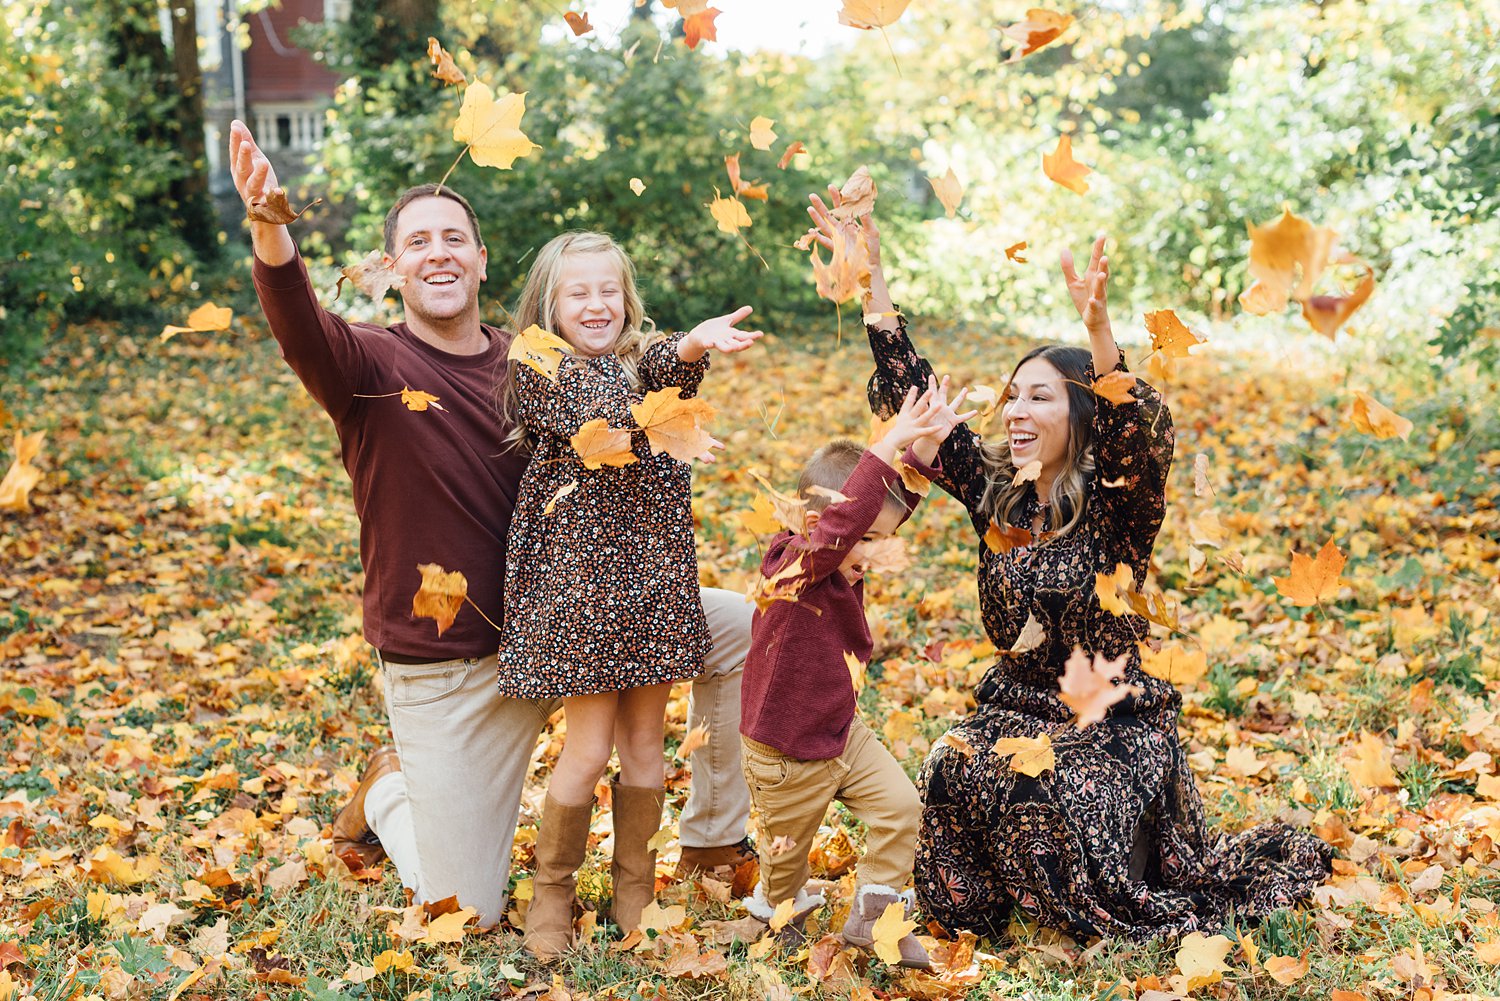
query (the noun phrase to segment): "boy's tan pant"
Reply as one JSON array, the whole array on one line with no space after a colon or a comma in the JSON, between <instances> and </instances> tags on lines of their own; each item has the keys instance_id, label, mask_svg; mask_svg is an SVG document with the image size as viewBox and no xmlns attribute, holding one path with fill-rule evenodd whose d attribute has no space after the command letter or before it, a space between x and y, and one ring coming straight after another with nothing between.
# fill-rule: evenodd
<instances>
[{"instance_id":1,"label":"boy's tan pant","mask_svg":"<svg viewBox=\"0 0 1500 1001\"><path fill-rule=\"evenodd\" d=\"M808 855L830 803L838 800L867 825L865 852L857 868L856 885L882 884L899 891L911 877L921 809L918 792L896 760L857 716L853 721L843 755L829 760L797 760L765 744L742 736L742 762L751 798L760 816L764 839L759 844L762 890L771 907L796 896L809 878ZM772 843L780 837L792 839L792 849L773 855Z\"/></svg>"}]
</instances>

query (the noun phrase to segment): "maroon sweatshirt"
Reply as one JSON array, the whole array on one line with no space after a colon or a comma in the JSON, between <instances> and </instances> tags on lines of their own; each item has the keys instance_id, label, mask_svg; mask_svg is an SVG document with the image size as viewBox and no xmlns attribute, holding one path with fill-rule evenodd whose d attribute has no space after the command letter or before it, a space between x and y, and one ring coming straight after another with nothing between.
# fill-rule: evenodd
<instances>
[{"instance_id":1,"label":"maroon sweatshirt","mask_svg":"<svg viewBox=\"0 0 1500 1001\"><path fill-rule=\"evenodd\" d=\"M867 663L874 647L863 608L863 579L851 585L837 569L879 516L892 484L900 483L897 471L867 450L840 490L850 500L827 505L810 537L784 532L773 539L760 571L768 578L802 558L796 601L777 600L753 616L751 645L745 663L742 685L741 733L798 760L826 760L843 754L856 707L856 696L845 657L846 651ZM902 460L925 474L936 475L908 451ZM907 494L908 512L918 498Z\"/></svg>"},{"instance_id":2,"label":"maroon sweatshirt","mask_svg":"<svg viewBox=\"0 0 1500 1001\"><path fill-rule=\"evenodd\" d=\"M471 600L498 624L501 620L506 537L526 455L503 447L505 432L493 401L497 379L504 377L509 334L484 325L491 346L483 353L470 356L449 354L420 340L402 323L389 327L350 322L320 307L301 257L276 268L255 260L252 274L262 307L285 359L311 395L334 421L360 524L360 553L364 572L364 636L377 650L409 659L436 660L485 657L496 652L500 635L467 605L440 638L433 619L412 617L412 599L420 584L419 563L436 563L466 576ZM398 395L405 387L435 395L443 410L409 411Z\"/></svg>"}]
</instances>

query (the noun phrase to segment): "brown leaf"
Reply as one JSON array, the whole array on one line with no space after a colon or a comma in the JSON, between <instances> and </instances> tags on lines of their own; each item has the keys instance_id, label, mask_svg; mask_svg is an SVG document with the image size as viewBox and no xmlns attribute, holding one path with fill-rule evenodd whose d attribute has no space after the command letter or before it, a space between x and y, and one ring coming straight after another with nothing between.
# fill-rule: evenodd
<instances>
[{"instance_id":1,"label":"brown leaf","mask_svg":"<svg viewBox=\"0 0 1500 1001\"><path fill-rule=\"evenodd\" d=\"M407 276L396 273L393 268L384 263L385 256L381 250L374 250L359 261L341 269L341 276L336 286L335 301L341 293L343 283L348 280L360 291L377 302L382 301L388 289L400 290L406 286Z\"/></svg>"},{"instance_id":2,"label":"brown leaf","mask_svg":"<svg viewBox=\"0 0 1500 1001\"><path fill-rule=\"evenodd\" d=\"M444 49L436 38L429 36L427 54L433 66L432 75L444 83L454 85L461 85L467 82L465 75L457 68L451 55Z\"/></svg>"},{"instance_id":3,"label":"brown leaf","mask_svg":"<svg viewBox=\"0 0 1500 1001\"><path fill-rule=\"evenodd\" d=\"M1240 294L1239 301L1248 312L1261 315L1284 309L1290 298L1307 299L1325 268L1336 233L1328 228L1314 225L1292 213L1289 207L1285 207L1281 218L1263 225L1247 224L1251 243L1249 271L1256 282Z\"/></svg>"},{"instance_id":4,"label":"brown leaf","mask_svg":"<svg viewBox=\"0 0 1500 1001\"><path fill-rule=\"evenodd\" d=\"M422 577L422 582L413 599L413 612L414 616L432 618L436 621L439 637L452 624L467 595L467 579L460 571L446 572L439 564L420 564L418 569Z\"/></svg>"},{"instance_id":5,"label":"brown leaf","mask_svg":"<svg viewBox=\"0 0 1500 1001\"><path fill-rule=\"evenodd\" d=\"M739 161L740 154L736 153L724 157L727 174L736 197L740 197L763 201L768 201L768 191L765 185L759 182L746 182L742 180Z\"/></svg>"},{"instance_id":6,"label":"brown leaf","mask_svg":"<svg viewBox=\"0 0 1500 1001\"><path fill-rule=\"evenodd\" d=\"M1017 547L1030 545L1033 540L1030 531L1022 527L1009 525L1002 528L992 520L983 541L990 550L998 554L1006 552Z\"/></svg>"},{"instance_id":7,"label":"brown leaf","mask_svg":"<svg viewBox=\"0 0 1500 1001\"><path fill-rule=\"evenodd\" d=\"M866 166L860 165L840 189L840 204L830 210L832 216L836 219L848 221L866 215L873 211L877 192L877 188Z\"/></svg>"},{"instance_id":8,"label":"brown leaf","mask_svg":"<svg viewBox=\"0 0 1500 1001\"><path fill-rule=\"evenodd\" d=\"M270 192L264 200L252 203L247 209L247 218L252 221L276 225L286 225L296 220L309 209L322 202L322 198L316 198L301 209L295 211L291 209L286 191L279 187Z\"/></svg>"},{"instance_id":9,"label":"brown leaf","mask_svg":"<svg viewBox=\"0 0 1500 1001\"><path fill-rule=\"evenodd\" d=\"M668 453L680 461L690 462L696 459L710 459L714 448L721 448L722 444L708 434L702 425L716 414L715 408L697 397L682 399L680 387L670 386L647 393L640 403L631 405L630 410L640 429L645 432L653 454Z\"/></svg>"},{"instance_id":10,"label":"brown leaf","mask_svg":"<svg viewBox=\"0 0 1500 1001\"><path fill-rule=\"evenodd\" d=\"M1065 670L1059 681L1060 699L1076 713L1075 726L1080 730L1105 718L1108 709L1125 698L1140 691L1136 686L1114 683L1124 677L1127 656L1123 654L1111 661L1096 652L1091 659L1080 647L1076 647L1064 666Z\"/></svg>"}]
</instances>

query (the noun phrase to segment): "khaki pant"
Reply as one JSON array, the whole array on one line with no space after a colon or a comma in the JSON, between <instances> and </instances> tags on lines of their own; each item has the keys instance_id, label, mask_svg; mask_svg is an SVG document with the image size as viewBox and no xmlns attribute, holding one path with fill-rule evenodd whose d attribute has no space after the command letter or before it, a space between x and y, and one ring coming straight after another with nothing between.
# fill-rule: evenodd
<instances>
[{"instance_id":1,"label":"khaki pant","mask_svg":"<svg viewBox=\"0 0 1500 1001\"><path fill-rule=\"evenodd\" d=\"M503 913L520 797L538 736L558 702L503 698L496 688L496 656L482 658L413 665L385 663L385 702L402 770L379 780L367 793L365 815L406 885L423 902L453 895L478 910L482 925L493 925ZM707 726L709 742L691 755L692 788L679 822L680 843L689 847L714 847L735 842L744 837L750 802L739 768L740 677L749 642L750 604L736 592L704 588L701 593L714 647L691 690L688 727Z\"/></svg>"},{"instance_id":2,"label":"khaki pant","mask_svg":"<svg viewBox=\"0 0 1500 1001\"><path fill-rule=\"evenodd\" d=\"M916 789L895 759L860 719L854 718L843 754L830 760L797 760L765 744L742 736L742 762L751 797L761 821L763 836L760 846L762 892L770 907L797 896L809 877L808 855L830 803L841 802L867 826L865 853L857 867L856 886L879 884L899 891L911 877L921 809ZM790 838L793 847L775 855L770 846L781 837Z\"/></svg>"}]
</instances>

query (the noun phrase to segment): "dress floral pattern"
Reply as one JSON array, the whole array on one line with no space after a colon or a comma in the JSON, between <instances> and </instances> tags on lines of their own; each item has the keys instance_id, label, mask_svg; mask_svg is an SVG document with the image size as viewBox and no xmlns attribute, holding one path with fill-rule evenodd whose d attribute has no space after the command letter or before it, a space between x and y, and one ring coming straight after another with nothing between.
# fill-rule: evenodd
<instances>
[{"instance_id":1,"label":"dress floral pattern","mask_svg":"<svg viewBox=\"0 0 1500 1001\"><path fill-rule=\"evenodd\" d=\"M589 420L605 417L613 428L635 427L629 406L650 391L678 385L684 398L693 396L708 366L708 357L689 364L678 360L676 338L649 347L639 365L642 387L632 391L620 360L615 355L564 358L555 383L522 364L516 371L520 421L537 437L531 459L523 475L508 538L503 635L498 661L498 684L505 696L544 698L592 694L697 677L711 642L699 592L691 503L691 467L666 453L653 455L643 432L632 433L633 464L587 470L568 440ZM565 496L559 493L572 482L577 486Z\"/></svg>"},{"instance_id":2,"label":"dress floral pattern","mask_svg":"<svg viewBox=\"0 0 1500 1001\"><path fill-rule=\"evenodd\" d=\"M1085 936L1106 935L1137 939L1218 927L1230 913L1258 917L1307 897L1328 875L1333 850L1319 838L1276 823L1229 835L1210 831L1177 728L1181 697L1174 687L1141 671L1138 644L1148 633L1144 618L1107 613L1096 600L1094 576L1124 562L1143 581L1165 510L1165 485L1175 442L1170 415L1158 392L1138 380L1132 403L1116 405L1098 397L1094 429L1095 469L1083 520L1066 536L996 554L981 542L978 585L984 629L998 649L1010 649L1030 615L1045 628L1045 640L1028 654L1002 657L975 689L977 710L952 730L976 751L967 757L948 744L938 743L924 764L919 782L924 804L915 875L917 897L926 913L950 930L967 929L999 938L1015 907L1041 923ZM1078 732L1056 682L1075 644L1110 657L1127 656L1126 682L1143 690L1115 705L1105 720ZM889 417L909 386L924 386L932 368L911 345L903 321L897 331L868 330L876 367L868 388L872 410ZM986 480L978 435L960 425L942 446L939 485L965 505L980 539L991 524L979 507ZM1057 758L1054 769L1029 779L989 750L998 738L1049 736ZM1024 500L1013 521L1028 530L1042 508L1033 492Z\"/></svg>"}]
</instances>

